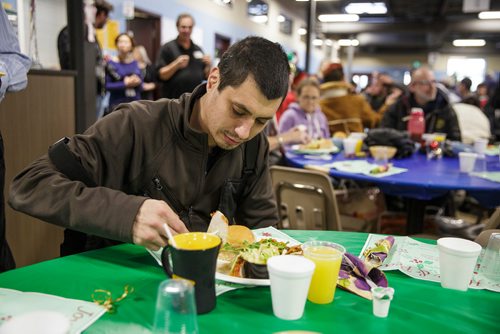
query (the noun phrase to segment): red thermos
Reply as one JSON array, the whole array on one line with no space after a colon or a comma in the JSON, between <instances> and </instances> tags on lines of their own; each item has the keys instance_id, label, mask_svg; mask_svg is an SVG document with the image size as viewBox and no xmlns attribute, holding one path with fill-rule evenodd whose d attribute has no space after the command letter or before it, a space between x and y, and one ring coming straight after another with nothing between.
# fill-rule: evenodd
<instances>
[{"instance_id":1,"label":"red thermos","mask_svg":"<svg viewBox=\"0 0 500 334\"><path fill-rule=\"evenodd\" d=\"M411 111L410 118L407 125L407 129L410 136L412 140L416 141L420 141L422 137L422 134L426 133L425 132L425 122L424 113L422 109L420 108L412 108Z\"/></svg>"}]
</instances>

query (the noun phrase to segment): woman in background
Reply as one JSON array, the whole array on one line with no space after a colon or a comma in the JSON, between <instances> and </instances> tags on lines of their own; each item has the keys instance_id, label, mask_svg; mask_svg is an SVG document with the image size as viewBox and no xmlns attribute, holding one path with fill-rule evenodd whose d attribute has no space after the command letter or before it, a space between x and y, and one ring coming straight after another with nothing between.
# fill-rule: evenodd
<instances>
[{"instance_id":1,"label":"woman in background","mask_svg":"<svg viewBox=\"0 0 500 334\"><path fill-rule=\"evenodd\" d=\"M118 52L117 58L110 59L106 65L106 90L110 92L109 107L105 114L106 115L113 111L116 106L121 103L134 101L140 99L140 94L142 82L141 71L137 62L132 55L132 51L134 47L134 41L128 34L122 33L116 37L115 42Z\"/></svg>"},{"instance_id":2,"label":"woman in background","mask_svg":"<svg viewBox=\"0 0 500 334\"><path fill-rule=\"evenodd\" d=\"M327 118L322 112L319 106L320 90L319 82L314 78L302 79L297 88L297 97L298 103L291 103L288 108L283 114L279 123L279 132L284 133L293 128L300 126L304 126L310 139L330 138L330 133Z\"/></svg>"},{"instance_id":3,"label":"woman in background","mask_svg":"<svg viewBox=\"0 0 500 334\"><path fill-rule=\"evenodd\" d=\"M154 91L156 88L156 71L150 59L144 46L140 45L134 46L133 55L134 59L137 61L140 69L143 80L142 87L141 95L141 99L148 100L154 100Z\"/></svg>"}]
</instances>

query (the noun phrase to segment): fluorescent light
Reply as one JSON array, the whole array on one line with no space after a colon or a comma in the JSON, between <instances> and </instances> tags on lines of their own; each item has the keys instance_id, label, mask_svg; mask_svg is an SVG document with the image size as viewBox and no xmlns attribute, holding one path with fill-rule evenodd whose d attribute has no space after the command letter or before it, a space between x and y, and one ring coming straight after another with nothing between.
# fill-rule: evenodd
<instances>
[{"instance_id":1,"label":"fluorescent light","mask_svg":"<svg viewBox=\"0 0 500 334\"><path fill-rule=\"evenodd\" d=\"M342 39L338 40L338 45L341 46L357 46L359 45L359 41L356 39Z\"/></svg>"},{"instance_id":2,"label":"fluorescent light","mask_svg":"<svg viewBox=\"0 0 500 334\"><path fill-rule=\"evenodd\" d=\"M268 20L268 16L266 15L255 15L253 16L249 16L250 20L251 20L257 23L266 23Z\"/></svg>"},{"instance_id":3,"label":"fluorescent light","mask_svg":"<svg viewBox=\"0 0 500 334\"><path fill-rule=\"evenodd\" d=\"M381 2L377 2L373 3L352 3L348 4L345 8L345 11L349 14L364 14L362 13L371 14L385 14L387 13L387 9L385 3Z\"/></svg>"},{"instance_id":4,"label":"fluorescent light","mask_svg":"<svg viewBox=\"0 0 500 334\"><path fill-rule=\"evenodd\" d=\"M500 11L485 11L479 13L478 16L479 19L500 19Z\"/></svg>"},{"instance_id":5,"label":"fluorescent light","mask_svg":"<svg viewBox=\"0 0 500 334\"><path fill-rule=\"evenodd\" d=\"M307 30L304 28L299 28L297 31L298 34L301 35L305 35L307 34Z\"/></svg>"},{"instance_id":6,"label":"fluorescent light","mask_svg":"<svg viewBox=\"0 0 500 334\"><path fill-rule=\"evenodd\" d=\"M325 45L330 46L334 45L333 44L332 40L328 39L325 41Z\"/></svg>"},{"instance_id":7,"label":"fluorescent light","mask_svg":"<svg viewBox=\"0 0 500 334\"><path fill-rule=\"evenodd\" d=\"M355 14L326 14L324 15L320 15L318 16L318 20L322 22L354 22L359 20L359 16Z\"/></svg>"},{"instance_id":8,"label":"fluorescent light","mask_svg":"<svg viewBox=\"0 0 500 334\"><path fill-rule=\"evenodd\" d=\"M453 41L453 45L456 47L481 47L485 45L486 43L487 42L483 39L457 39Z\"/></svg>"},{"instance_id":9,"label":"fluorescent light","mask_svg":"<svg viewBox=\"0 0 500 334\"><path fill-rule=\"evenodd\" d=\"M314 39L316 40L313 40L312 44L315 46L322 46L323 44L323 40L319 39Z\"/></svg>"}]
</instances>

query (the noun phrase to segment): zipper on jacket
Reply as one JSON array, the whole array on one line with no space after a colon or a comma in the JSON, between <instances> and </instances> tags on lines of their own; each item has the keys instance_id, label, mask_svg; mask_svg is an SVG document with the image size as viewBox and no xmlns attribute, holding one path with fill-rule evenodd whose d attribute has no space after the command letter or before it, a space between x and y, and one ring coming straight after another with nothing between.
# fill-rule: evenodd
<instances>
[{"instance_id":1,"label":"zipper on jacket","mask_svg":"<svg viewBox=\"0 0 500 334\"><path fill-rule=\"evenodd\" d=\"M157 176L152 180L156 189L163 195L164 195L168 204L172 206L173 210L179 215L180 219L186 222L190 225L190 219L189 212L177 199L177 198L172 195L168 188L164 186L160 178Z\"/></svg>"}]
</instances>

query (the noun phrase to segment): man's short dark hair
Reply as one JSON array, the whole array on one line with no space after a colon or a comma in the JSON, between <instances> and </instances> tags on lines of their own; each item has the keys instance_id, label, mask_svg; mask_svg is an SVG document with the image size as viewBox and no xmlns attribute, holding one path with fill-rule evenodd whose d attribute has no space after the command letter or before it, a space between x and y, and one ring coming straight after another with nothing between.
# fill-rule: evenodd
<instances>
[{"instance_id":1,"label":"man's short dark hair","mask_svg":"<svg viewBox=\"0 0 500 334\"><path fill-rule=\"evenodd\" d=\"M288 83L290 68L286 54L283 49L278 43L274 43L264 38L252 36L244 39L234 44L224 53L218 65L220 72L220 82L218 88L221 92L226 86L238 87L246 80L249 75L253 77L263 95L269 100L280 98L284 99L288 90Z\"/></svg>"},{"instance_id":2,"label":"man's short dark hair","mask_svg":"<svg viewBox=\"0 0 500 334\"><path fill-rule=\"evenodd\" d=\"M109 14L109 12L113 10L113 5L104 0L95 0L94 7L95 5L96 11L96 16L103 12L108 16Z\"/></svg>"},{"instance_id":3,"label":"man's short dark hair","mask_svg":"<svg viewBox=\"0 0 500 334\"><path fill-rule=\"evenodd\" d=\"M181 20L185 18L190 18L192 20L193 24L193 26L195 25L195 21L192 15L188 13L181 13L177 18L176 23L176 27L179 27L180 23Z\"/></svg>"}]
</instances>

